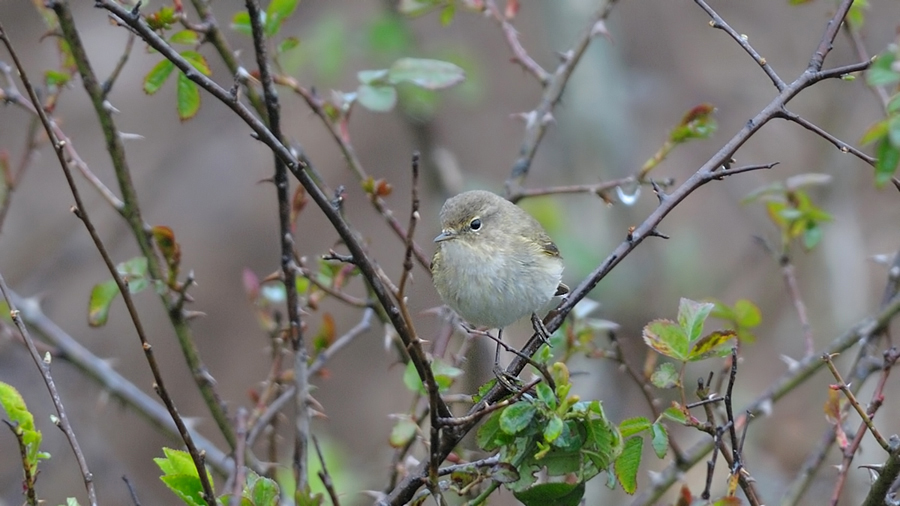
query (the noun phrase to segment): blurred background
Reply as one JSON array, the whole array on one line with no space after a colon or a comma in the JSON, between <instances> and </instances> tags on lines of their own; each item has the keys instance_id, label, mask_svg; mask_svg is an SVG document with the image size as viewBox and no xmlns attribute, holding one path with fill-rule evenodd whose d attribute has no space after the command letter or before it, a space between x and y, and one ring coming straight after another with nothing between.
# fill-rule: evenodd
<instances>
[{"instance_id":1,"label":"blurred background","mask_svg":"<svg viewBox=\"0 0 900 506\"><path fill-rule=\"evenodd\" d=\"M646 356L640 329L653 318L675 318L679 298L755 301L764 317L755 342L745 347L738 375L736 409L763 392L804 350L801 328L775 258L754 237L777 244L778 234L761 205L740 203L752 190L799 173L830 174L833 183L809 190L816 203L832 215L821 244L811 252L792 250L818 350L878 307L887 271L870 258L898 250L900 208L895 188L874 189L872 168L795 124L773 120L737 153L737 165L780 162L775 169L747 173L705 186L679 205L659 228L672 239L646 241L601 282L590 298L602 303L595 316L618 322L627 360L638 368ZM323 94L356 89L360 70L384 68L401 55L452 60L467 70L466 83L439 93L405 97L405 106L389 114L355 108L350 125L350 138L367 172L394 186L386 201L404 225L409 208L410 158L414 149L423 152L422 217L416 239L430 255L442 201L461 190L480 188L501 192L522 142L523 124L514 117L537 106L542 89L515 63L498 25L488 18L460 10L447 27L436 12L408 21L393 17L386 2L303 1L280 33L298 37L301 46L283 59L284 72ZM160 58L138 41L109 98L121 130L144 138L125 142L145 221L171 227L182 248L182 272L193 271L196 281L191 308L207 315L192 322L200 353L230 409L253 405L249 395L269 373L268 343L241 283L245 268L262 278L278 269L278 226L272 177L272 155L230 111L205 93L198 116L179 122L172 81L151 97L142 92L143 77ZM712 138L678 147L653 175L685 181L777 93L758 66L722 31L710 29L707 15L691 1L653 2L630 0L617 5L607 24L611 38L595 40L573 74L524 186L594 183L633 174L659 147L686 111L703 102L715 105L719 129ZM110 277L82 224L70 212L73 201L51 149L42 148L17 186L0 238L0 272L19 295L39 297L47 316L152 396L151 376L121 300L114 302L108 325L95 329L86 324L91 286ZM402 367L378 324L329 362L327 377L316 378L314 395L328 417L313 421L313 432L327 444L345 504L370 504L361 491L384 488L392 453L386 441L394 421L388 415L408 411L413 397L402 383ZM176 504L152 460L164 446L179 447L62 360L52 369L104 504L130 503L121 475L128 475L144 504ZM633 206L609 205L591 193L526 199L521 204L541 220L566 257L566 283L575 287L658 205L653 193L645 190ZM776 502L828 425L821 410L832 378L822 371L749 427L745 460L766 503ZM395 280L401 272L403 247L371 205L328 132L300 98L282 89L284 135L303 149L331 187L346 186L346 217L364 236L382 267ZM772 1L712 3L787 82L804 70L835 4L821 0L798 6ZM24 349L6 329L0 341L0 379L20 389L44 434L44 447L54 458L42 464L37 491L51 505L85 493L67 442L48 420L53 408L38 372ZM829 80L801 93L790 109L852 144L883 114L880 102L860 80ZM528 54L547 70L554 69L598 2L562 0L554 2L524 1L514 23ZM179 409L202 433L224 447L193 384L158 299L148 291L136 296L142 317ZM613 421L650 413L641 394L611 361L578 359L571 365L580 395L601 400ZM79 80L60 99L55 116L85 162L109 186L115 181L95 114ZM57 65L56 49L31 2L0 2L0 17L33 79ZM127 35L89 2L74 2L75 18L98 76L108 76L123 51ZM115 262L130 259L139 252L123 221L89 185L78 179L88 209ZM866 49L874 55L894 41L900 10L893 2L872 1L863 31ZM336 244L337 236L313 204L298 219L297 249L313 260ZM442 324L429 310L440 304L427 273L417 266L410 301L419 333L427 340ZM0 505L21 505L21 474L11 433L0 430ZM23 156L29 116L17 107L0 108L0 146L16 162ZM254 69L249 38L227 28L238 4L218 1L213 11L247 68ZM355 326L361 314L329 300L306 318L312 336L326 311L334 315L337 336ZM489 375L491 343L481 343L471 354L470 390ZM818 505L831 494L836 470L825 466L804 502ZM628 504L622 491L608 492L599 479L590 482L588 504ZM856 504L869 488L868 473L853 469L843 497ZM844 34L840 34L826 68L858 61ZM897 433L898 407L891 395L877 419L884 434ZM227 88L234 80L210 48L202 47L216 81ZM720 366L706 361L689 369L688 384ZM700 467L684 478L699 495L706 472ZM673 430L683 447L703 437L693 431ZM865 451L853 464L881 464L881 453ZM503 334L518 343L529 333L523 324ZM644 466L658 470L666 465L647 452ZM718 473L713 490L724 491L724 474ZM511 494L503 492L496 504L514 504ZM642 472L638 490L652 479ZM885 391L896 392L896 374ZM357 280L347 290L363 293Z\"/></svg>"}]
</instances>

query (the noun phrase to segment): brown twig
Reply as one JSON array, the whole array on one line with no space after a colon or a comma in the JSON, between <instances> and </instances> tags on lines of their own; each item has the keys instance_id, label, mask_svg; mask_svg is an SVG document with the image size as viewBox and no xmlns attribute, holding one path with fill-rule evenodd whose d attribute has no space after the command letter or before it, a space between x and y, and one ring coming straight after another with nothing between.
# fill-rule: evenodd
<instances>
[{"instance_id":1,"label":"brown twig","mask_svg":"<svg viewBox=\"0 0 900 506\"><path fill-rule=\"evenodd\" d=\"M239 506L242 500L243 494L243 489L246 482L246 473L244 463L244 455L246 450L247 434L247 411L243 406L237 409L236 418L236 430L237 444L236 444L233 457L235 462L233 481L231 484L231 496L229 500L228 506Z\"/></svg>"},{"instance_id":2,"label":"brown twig","mask_svg":"<svg viewBox=\"0 0 900 506\"><path fill-rule=\"evenodd\" d=\"M411 164L412 170L411 193L411 208L409 222L405 239L405 252L402 272L397 294L398 301L402 301L405 297L405 292L406 284L410 277L413 267L412 258L415 247L414 236L416 226L420 219L419 208L420 203L418 193L419 165L420 154L416 151L413 155Z\"/></svg>"},{"instance_id":3,"label":"brown twig","mask_svg":"<svg viewBox=\"0 0 900 506\"><path fill-rule=\"evenodd\" d=\"M547 80L542 80L544 90L537 108L523 115L526 119L524 138L519 150L519 154L505 183L505 191L507 196L513 195L522 184L529 171L534 156L546 130L553 120L553 110L560 99L572 73L590 43L596 36L605 32L604 24L618 0L605 0L589 19L586 25L577 36L571 48L562 54L562 62Z\"/></svg>"},{"instance_id":4,"label":"brown twig","mask_svg":"<svg viewBox=\"0 0 900 506\"><path fill-rule=\"evenodd\" d=\"M782 275L784 279L789 297L793 304L799 320L801 324L805 345L805 356L811 356L815 351L815 346L812 328L808 318L805 303L799 289L793 264L788 254L783 254L779 262L781 266Z\"/></svg>"},{"instance_id":5,"label":"brown twig","mask_svg":"<svg viewBox=\"0 0 900 506\"><path fill-rule=\"evenodd\" d=\"M501 28L508 44L513 53L513 61L521 65L523 69L532 74L542 86L546 86L550 80L550 74L546 71L529 56L519 40L517 31L502 12L497 6L495 0L486 0L484 3L484 8L497 23Z\"/></svg>"},{"instance_id":6,"label":"brown twig","mask_svg":"<svg viewBox=\"0 0 900 506\"><path fill-rule=\"evenodd\" d=\"M827 365L832 374L838 382L835 387L843 392L851 406L855 409L862 419L865 425L878 443L886 452L891 453L891 450L887 442L874 425L870 416L860 404L853 393L847 387L847 386L832 360L833 354L823 354L822 359Z\"/></svg>"},{"instance_id":7,"label":"brown twig","mask_svg":"<svg viewBox=\"0 0 900 506\"><path fill-rule=\"evenodd\" d=\"M287 295L288 334L295 356L294 376L296 391L294 447L293 462L294 477L297 490L305 490L308 486L308 451L310 427L308 404L308 378L307 374L308 354L303 335L299 299L296 288L296 277L293 263L294 249L294 241L291 229L291 203L288 178L285 163L279 156L274 154L274 181L277 193L281 268ZM253 38L256 61L259 71L268 120L268 128L275 140L283 144L280 122L280 106L277 92L275 88L268 60L265 35L263 31L261 12L257 0L246 0L245 4L249 15Z\"/></svg>"},{"instance_id":8,"label":"brown twig","mask_svg":"<svg viewBox=\"0 0 900 506\"><path fill-rule=\"evenodd\" d=\"M312 438L315 449L321 465L321 470L317 473L330 498L333 506L340 506L340 504L337 493L330 475L328 472L326 462L324 458L317 438L314 435Z\"/></svg>"}]
</instances>

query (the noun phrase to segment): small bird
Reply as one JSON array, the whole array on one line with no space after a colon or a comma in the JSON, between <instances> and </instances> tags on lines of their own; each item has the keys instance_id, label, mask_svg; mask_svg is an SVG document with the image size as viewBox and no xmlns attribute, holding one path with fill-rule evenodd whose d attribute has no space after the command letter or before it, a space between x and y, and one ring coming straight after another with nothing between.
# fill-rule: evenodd
<instances>
[{"instance_id":1,"label":"small bird","mask_svg":"<svg viewBox=\"0 0 900 506\"><path fill-rule=\"evenodd\" d=\"M470 324L482 327L502 329L524 317L545 310L554 296L568 293L568 287L561 283L563 264L559 250L538 222L518 206L491 192L475 190L457 195L447 200L440 213L442 232L433 240L438 244L431 263L434 284L442 300Z\"/></svg>"}]
</instances>

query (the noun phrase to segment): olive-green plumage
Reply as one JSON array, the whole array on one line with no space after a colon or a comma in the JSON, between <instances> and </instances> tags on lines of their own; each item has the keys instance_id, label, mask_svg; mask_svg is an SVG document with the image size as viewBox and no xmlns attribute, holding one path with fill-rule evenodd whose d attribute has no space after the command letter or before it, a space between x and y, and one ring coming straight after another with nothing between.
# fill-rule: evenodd
<instances>
[{"instance_id":1,"label":"olive-green plumage","mask_svg":"<svg viewBox=\"0 0 900 506\"><path fill-rule=\"evenodd\" d=\"M489 328L503 328L526 316L546 309L552 298L569 291L561 282L563 264L558 249L537 221L518 206L491 192L476 190L460 194L447 200L440 213L442 232L435 239L437 246L431 265L434 284L443 301L471 324Z\"/></svg>"}]
</instances>

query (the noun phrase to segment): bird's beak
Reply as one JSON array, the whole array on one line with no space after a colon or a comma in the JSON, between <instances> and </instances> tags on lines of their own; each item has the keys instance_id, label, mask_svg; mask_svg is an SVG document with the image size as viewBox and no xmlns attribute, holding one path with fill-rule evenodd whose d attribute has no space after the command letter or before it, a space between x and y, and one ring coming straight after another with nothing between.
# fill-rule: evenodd
<instances>
[{"instance_id":1,"label":"bird's beak","mask_svg":"<svg viewBox=\"0 0 900 506\"><path fill-rule=\"evenodd\" d=\"M453 238L457 235L455 233L449 230L443 230L442 233L435 237L434 240L435 243L442 242Z\"/></svg>"}]
</instances>

